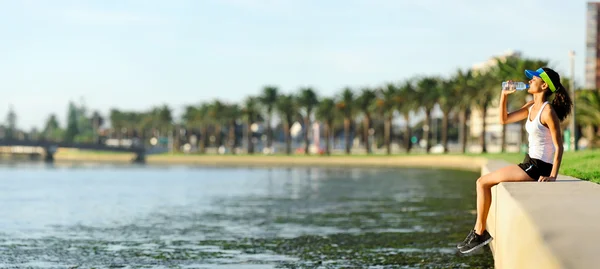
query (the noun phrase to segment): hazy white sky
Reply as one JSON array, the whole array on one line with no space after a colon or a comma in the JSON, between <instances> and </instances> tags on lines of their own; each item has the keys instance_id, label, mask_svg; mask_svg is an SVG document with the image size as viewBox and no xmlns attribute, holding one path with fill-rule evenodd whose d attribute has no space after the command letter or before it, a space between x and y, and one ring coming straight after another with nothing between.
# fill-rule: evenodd
<instances>
[{"instance_id":1,"label":"hazy white sky","mask_svg":"<svg viewBox=\"0 0 600 269\"><path fill-rule=\"evenodd\" d=\"M284 92L296 91L300 86L314 86L322 96L332 96L345 87L377 86L385 82L403 80L415 75L432 74L448 76L458 68L465 68L511 49L521 51L525 56L549 59L552 66L564 76L570 75L568 50L576 50L576 78L579 85L583 83L585 40L585 22L586 0L516 0L494 1L468 0L366 0L362 1L274 0L193 0L186 1L124 0L71 1L0 0L0 121L4 122L9 106L13 105L18 115L18 126L27 130L34 126L41 127L49 113L56 113L63 125L69 100L84 100L88 108L97 110L106 115L111 107L129 110L140 110L165 103L173 107L178 115L183 106L217 98L227 101L237 102L249 95L257 95L264 84L276 84Z\"/></svg>"}]
</instances>

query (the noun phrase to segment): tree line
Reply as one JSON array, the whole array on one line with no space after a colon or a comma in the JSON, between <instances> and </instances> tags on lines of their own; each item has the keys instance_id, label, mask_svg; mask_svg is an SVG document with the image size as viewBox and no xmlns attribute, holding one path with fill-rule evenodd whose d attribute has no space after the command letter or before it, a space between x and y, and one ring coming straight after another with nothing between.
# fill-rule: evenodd
<instances>
[{"instance_id":1,"label":"tree line","mask_svg":"<svg viewBox=\"0 0 600 269\"><path fill-rule=\"evenodd\" d=\"M182 143L189 143L195 136L198 152L205 153L208 146L227 147L233 154L245 136L246 153L255 154L257 139L265 135L267 148L272 148L275 134L273 124L275 116L281 121L276 129L282 131L286 154L292 154L290 127L297 121L303 125L304 152L308 155L312 122L318 121L323 128L325 146L324 153L331 154L331 138L340 135L345 143L345 153L350 154L353 134L360 138L367 154L373 153L371 137L376 137L375 145L384 147L389 155L394 140L408 153L414 146L413 135L424 141L426 152L430 152L432 145L432 113L437 105L442 113L440 133L443 151L448 153L449 131L453 128L458 130L457 140L463 153L467 151L469 118L472 111L479 110L483 120L478 142L483 152L487 152L486 131L486 119L488 108L492 107L500 94L500 82L508 80L525 80L524 70L548 66L548 61L515 57L507 57L484 69L459 69L448 77L432 76L416 76L400 82L388 82L375 87L352 88L347 86L333 96L319 96L313 87L304 87L292 94L285 94L275 85L265 85L258 95L246 97L242 103L231 103L215 100L185 106L183 115L179 120L173 117L171 108L165 105L152 108L146 111L124 111L112 108L108 116L110 125L106 133L98 133L106 120L99 112L88 113L85 107L70 103L65 127L61 128L55 115L50 115L42 131L33 130L20 137L58 141L99 143L104 138L136 138L147 143L151 137L173 137L175 150L180 150ZM598 89L576 91L577 129L594 143L600 135L600 95ZM14 139L16 116L12 108L7 117L7 125L3 127L5 138ZM509 111L522 106L526 101L527 94L513 94L509 100ZM405 123L403 130L395 130L402 135L394 139L393 120L402 117ZM416 113L423 113L424 120L416 124L419 128L411 127L411 117ZM501 150L506 151L506 126L502 124ZM265 131L255 131L252 126L257 123L264 123ZM520 129L520 141L525 141L524 121ZM563 123L563 128L567 127L569 119ZM569 85L567 80L562 85Z\"/></svg>"}]
</instances>

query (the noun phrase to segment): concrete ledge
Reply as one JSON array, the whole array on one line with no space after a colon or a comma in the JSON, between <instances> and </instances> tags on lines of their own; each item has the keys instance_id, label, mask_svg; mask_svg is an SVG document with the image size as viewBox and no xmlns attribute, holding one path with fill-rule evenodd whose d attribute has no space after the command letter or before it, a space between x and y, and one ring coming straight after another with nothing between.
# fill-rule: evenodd
<instances>
[{"instance_id":1,"label":"concrete ledge","mask_svg":"<svg viewBox=\"0 0 600 269\"><path fill-rule=\"evenodd\" d=\"M559 175L557 181L542 183L536 182L502 183L492 188L492 203L487 222L487 228L494 238L490 246L494 255L496 268L598 268L600 261L600 232L598 228L600 224L600 185L571 177ZM482 166L482 175L512 164L502 161L490 161Z\"/></svg>"}]
</instances>

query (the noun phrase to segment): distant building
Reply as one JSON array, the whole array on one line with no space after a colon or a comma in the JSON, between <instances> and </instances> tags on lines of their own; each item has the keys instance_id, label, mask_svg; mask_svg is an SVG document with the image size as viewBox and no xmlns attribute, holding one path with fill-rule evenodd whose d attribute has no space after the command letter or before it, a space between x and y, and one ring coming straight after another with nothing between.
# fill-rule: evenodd
<instances>
[{"instance_id":1,"label":"distant building","mask_svg":"<svg viewBox=\"0 0 600 269\"><path fill-rule=\"evenodd\" d=\"M472 66L472 70L476 72L482 72L484 73L496 65L497 65L497 59L499 59L503 61L508 58L514 57L519 58L521 57L521 53L518 51L509 50L504 53L500 55L492 57L486 61L479 63L477 63Z\"/></svg>"},{"instance_id":2,"label":"distant building","mask_svg":"<svg viewBox=\"0 0 600 269\"><path fill-rule=\"evenodd\" d=\"M596 2L587 2L586 25L586 44L585 67L585 88L590 89L594 89L599 88L600 82L600 42L598 34L600 25L598 22L598 16L600 12L600 3Z\"/></svg>"}]
</instances>

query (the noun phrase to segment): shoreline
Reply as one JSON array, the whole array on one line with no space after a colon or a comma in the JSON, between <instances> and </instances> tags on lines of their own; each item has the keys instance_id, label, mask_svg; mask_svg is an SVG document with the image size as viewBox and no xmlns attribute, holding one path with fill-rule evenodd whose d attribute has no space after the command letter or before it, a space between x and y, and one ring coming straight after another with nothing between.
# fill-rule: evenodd
<instances>
[{"instance_id":1,"label":"shoreline","mask_svg":"<svg viewBox=\"0 0 600 269\"><path fill-rule=\"evenodd\" d=\"M482 166L488 162L488 158L478 156L458 155L418 155L386 156L379 155L367 156L345 155L323 156L313 155L309 156L301 155L294 155L290 156L282 155L197 155L160 154L162 155L147 155L146 164L153 165L185 165L208 166L261 166L265 167L290 166L346 167L406 167L429 168L446 168L479 172ZM61 152L55 155L55 163L73 163L90 162L109 163L130 164L134 154L120 154L72 153Z\"/></svg>"},{"instance_id":2,"label":"shoreline","mask_svg":"<svg viewBox=\"0 0 600 269\"><path fill-rule=\"evenodd\" d=\"M371 155L361 154L337 154L329 156L296 154L292 155L264 155L260 154L252 155L243 154L237 155L221 155L211 154L207 155L174 153L156 154L147 155L146 164L155 165L231 166L236 167L244 166L265 167L288 167L299 166L330 167L404 167L427 168L439 168L454 169L480 172L483 165L496 160L502 160L512 164L518 164L524 159L524 153L466 153L432 154L418 153L389 155L375 154ZM600 149L582 151L566 152L563 157L559 174L565 175L600 184L600 172L597 168L597 160L600 155ZM55 156L55 164L66 164L99 163L123 165L132 165L135 155L131 153L99 152L59 149ZM16 158L10 157L8 162L42 162L40 158L32 159L26 155Z\"/></svg>"},{"instance_id":3,"label":"shoreline","mask_svg":"<svg viewBox=\"0 0 600 269\"><path fill-rule=\"evenodd\" d=\"M224 156L174 156L164 155L162 156L150 156L146 159L148 164L178 164L212 166L267 166L271 167L278 166L306 166L329 167L407 167L430 168L444 168L474 171L480 171L483 164L488 163L486 158L466 156L429 156L425 155L405 156L312 156Z\"/></svg>"}]
</instances>

